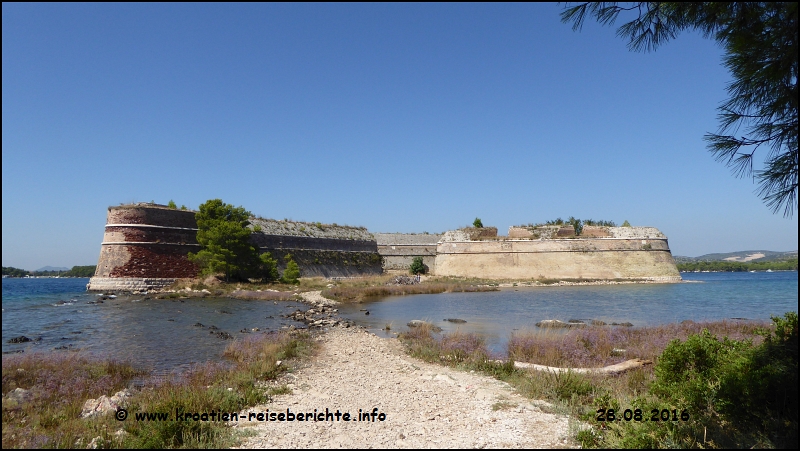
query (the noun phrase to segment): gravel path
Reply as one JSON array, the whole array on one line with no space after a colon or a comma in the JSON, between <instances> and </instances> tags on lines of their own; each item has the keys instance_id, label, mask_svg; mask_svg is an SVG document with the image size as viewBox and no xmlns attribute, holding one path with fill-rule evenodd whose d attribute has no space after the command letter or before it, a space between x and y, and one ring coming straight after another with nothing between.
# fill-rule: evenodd
<instances>
[{"instance_id":1,"label":"gravel path","mask_svg":"<svg viewBox=\"0 0 800 451\"><path fill-rule=\"evenodd\" d=\"M245 412L310 412L316 411L348 412L357 420L359 409L371 412L375 408L385 415L385 421L367 421L270 422L240 421L233 426L255 433L243 443L242 448L419 448L474 448L493 447L534 448L573 447L568 438L568 417L541 412L537 405L544 405L543 401L531 401L515 394L508 385L492 378L423 362L406 355L397 339L383 339L359 328L336 328L320 335L321 350L311 363L293 373L287 374L283 380L292 390L293 394L276 396L272 403L250 409Z\"/></svg>"}]
</instances>

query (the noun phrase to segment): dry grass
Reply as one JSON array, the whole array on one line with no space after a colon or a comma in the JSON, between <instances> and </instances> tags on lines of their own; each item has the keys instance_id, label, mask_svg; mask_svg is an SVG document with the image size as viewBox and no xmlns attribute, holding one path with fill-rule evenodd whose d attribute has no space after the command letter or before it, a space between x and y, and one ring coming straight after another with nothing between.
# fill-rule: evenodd
<instances>
[{"instance_id":1,"label":"dry grass","mask_svg":"<svg viewBox=\"0 0 800 451\"><path fill-rule=\"evenodd\" d=\"M697 334L707 328L712 334L738 340L752 339L757 345L763 338L755 332L770 326L768 322L726 320L713 322L701 322L687 321L677 324L670 324L652 327L634 328L603 326L595 326L567 331L545 329L541 331L513 334L509 342L508 353L513 360L552 366L573 367L601 367L636 358L651 360L657 359L669 342L675 339L685 340L690 334Z\"/></svg>"},{"instance_id":2,"label":"dry grass","mask_svg":"<svg viewBox=\"0 0 800 451\"><path fill-rule=\"evenodd\" d=\"M253 335L230 344L224 354L228 361L201 365L185 372L164 377L145 377L144 387L128 399L129 420L117 422L112 414L88 419L80 419L81 408L86 400L104 395L109 396L129 385L131 379L145 375L124 364L92 360L71 354L40 354L3 356L3 407L2 448L29 448L52 447L62 448L85 447L94 439L99 447L124 448L227 447L235 445L233 433L223 422L179 421L135 421L135 413L168 413L173 420L176 412L237 412L249 406L268 401L269 395L259 382L274 379L289 367L286 362L312 353L316 343L306 334L267 333ZM33 394L30 400L18 403L5 400L6 395L17 387L29 390ZM118 430L124 430L125 434L117 435Z\"/></svg>"},{"instance_id":3,"label":"dry grass","mask_svg":"<svg viewBox=\"0 0 800 451\"><path fill-rule=\"evenodd\" d=\"M371 298L378 297L418 294L434 294L450 292L472 292L495 291L498 289L492 287L460 283L423 282L423 283L412 285L388 285L366 286L337 286L323 290L322 295L328 298L343 302L356 302Z\"/></svg>"},{"instance_id":4,"label":"dry grass","mask_svg":"<svg viewBox=\"0 0 800 451\"><path fill-rule=\"evenodd\" d=\"M99 361L75 354L49 353L34 353L21 355L2 356L2 391L4 399L2 409L2 448L9 448L74 447L76 441L87 434L99 435L99 431L95 424L79 419L83 404L88 399L112 394L125 388L132 378L144 374L127 364L114 361ZM28 390L31 399L20 403L8 401L5 397L17 388Z\"/></svg>"}]
</instances>

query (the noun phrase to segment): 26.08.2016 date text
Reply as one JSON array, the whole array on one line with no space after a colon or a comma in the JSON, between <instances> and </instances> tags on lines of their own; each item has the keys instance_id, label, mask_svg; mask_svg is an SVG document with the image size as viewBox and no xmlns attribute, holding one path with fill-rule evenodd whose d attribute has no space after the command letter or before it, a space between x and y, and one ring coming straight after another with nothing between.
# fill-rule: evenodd
<instances>
[{"instance_id":1,"label":"26.08.2016 date text","mask_svg":"<svg viewBox=\"0 0 800 451\"><path fill-rule=\"evenodd\" d=\"M642 409L625 409L620 417L614 409L598 409L596 420L599 422L608 422L635 421L639 422L646 421L661 422L672 421L687 421L691 418L688 410L683 410L679 413L677 409L651 409L649 418L644 415Z\"/></svg>"}]
</instances>

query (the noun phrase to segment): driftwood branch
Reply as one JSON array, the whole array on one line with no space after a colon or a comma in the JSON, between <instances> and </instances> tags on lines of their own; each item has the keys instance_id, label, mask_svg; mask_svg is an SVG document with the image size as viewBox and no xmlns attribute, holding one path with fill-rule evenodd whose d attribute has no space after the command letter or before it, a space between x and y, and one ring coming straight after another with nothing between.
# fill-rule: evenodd
<instances>
[{"instance_id":1,"label":"driftwood branch","mask_svg":"<svg viewBox=\"0 0 800 451\"><path fill-rule=\"evenodd\" d=\"M515 368L526 369L530 369L538 371L545 371L558 374L570 372L577 373L590 373L614 375L620 374L630 370L652 364L653 362L649 360L637 359L632 359L620 363L600 368L566 368L554 367L522 362L514 362Z\"/></svg>"}]
</instances>

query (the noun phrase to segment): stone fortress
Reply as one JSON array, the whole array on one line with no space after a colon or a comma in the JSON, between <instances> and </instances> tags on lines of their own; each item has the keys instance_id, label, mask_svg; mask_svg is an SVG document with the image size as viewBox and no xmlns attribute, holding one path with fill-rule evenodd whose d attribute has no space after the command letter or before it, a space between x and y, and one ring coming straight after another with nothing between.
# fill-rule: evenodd
<instances>
[{"instance_id":1,"label":"stone fortress","mask_svg":"<svg viewBox=\"0 0 800 451\"><path fill-rule=\"evenodd\" d=\"M571 226L546 226L510 227L508 236L498 236L496 227L466 228L439 234L370 233L365 228L283 220L251 218L251 227L259 226L250 239L262 252L270 252L282 271L287 253L298 263L303 277L318 276L330 278L356 277L380 274L387 270L407 270L415 257L421 257L429 272L436 275L490 279L638 279L668 282L681 280L664 235L653 227L585 227L579 237ZM193 211L172 209L152 202L109 207L97 269L87 288L91 290L114 290L139 291L168 286L178 279L196 277L200 271L187 257L188 252L196 252L201 248L196 240L197 227Z\"/></svg>"}]
</instances>

